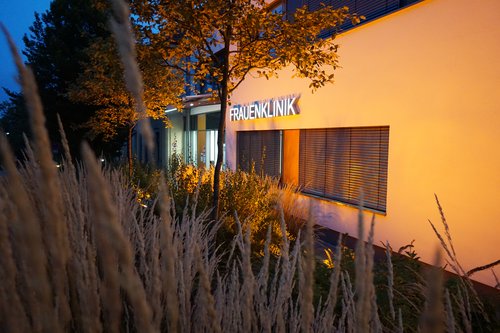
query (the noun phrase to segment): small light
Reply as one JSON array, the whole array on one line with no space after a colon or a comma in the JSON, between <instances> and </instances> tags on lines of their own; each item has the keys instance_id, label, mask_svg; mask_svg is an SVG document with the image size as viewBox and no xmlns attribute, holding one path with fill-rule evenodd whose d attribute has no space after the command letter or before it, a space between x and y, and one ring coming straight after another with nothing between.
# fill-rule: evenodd
<instances>
[{"instance_id":1,"label":"small light","mask_svg":"<svg viewBox=\"0 0 500 333\"><path fill-rule=\"evenodd\" d=\"M9 135L10 135L10 132L7 132L4 134Z\"/></svg>"},{"instance_id":2,"label":"small light","mask_svg":"<svg viewBox=\"0 0 500 333\"><path fill-rule=\"evenodd\" d=\"M105 159L103 158L100 159L101 162L105 162Z\"/></svg>"},{"instance_id":3,"label":"small light","mask_svg":"<svg viewBox=\"0 0 500 333\"><path fill-rule=\"evenodd\" d=\"M61 167L61 164L56 164L56 167L59 168Z\"/></svg>"},{"instance_id":4,"label":"small light","mask_svg":"<svg viewBox=\"0 0 500 333\"><path fill-rule=\"evenodd\" d=\"M190 106L193 106L195 104L191 103L190 102Z\"/></svg>"}]
</instances>

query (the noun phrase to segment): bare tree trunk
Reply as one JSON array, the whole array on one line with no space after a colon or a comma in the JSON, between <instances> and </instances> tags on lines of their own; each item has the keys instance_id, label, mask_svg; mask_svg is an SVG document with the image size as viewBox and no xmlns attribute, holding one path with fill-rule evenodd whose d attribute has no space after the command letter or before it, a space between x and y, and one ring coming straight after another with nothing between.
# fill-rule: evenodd
<instances>
[{"instance_id":1,"label":"bare tree trunk","mask_svg":"<svg viewBox=\"0 0 500 333\"><path fill-rule=\"evenodd\" d=\"M221 111L219 124L218 128L217 145L218 150L217 155L217 159L214 172L213 196L212 215L212 220L217 220L219 216L219 205L220 183L220 175L223 161L226 120L227 103L228 95L229 67L229 43L230 45L229 37L226 36L225 41L225 49L223 71L223 77L220 88L219 95L221 106Z\"/></svg>"}]
</instances>

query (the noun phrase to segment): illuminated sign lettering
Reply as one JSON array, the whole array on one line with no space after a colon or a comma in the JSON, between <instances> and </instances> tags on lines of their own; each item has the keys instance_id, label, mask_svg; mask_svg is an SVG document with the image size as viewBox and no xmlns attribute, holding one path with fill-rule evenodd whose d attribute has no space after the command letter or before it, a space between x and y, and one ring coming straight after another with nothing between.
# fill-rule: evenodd
<instances>
[{"instance_id":1,"label":"illuminated sign lettering","mask_svg":"<svg viewBox=\"0 0 500 333\"><path fill-rule=\"evenodd\" d=\"M230 116L230 121L248 120L264 118L269 118L287 116L296 115L300 113L297 103L299 96L293 95L294 96L283 97L266 100L252 102L244 105L236 105L229 110Z\"/></svg>"}]
</instances>

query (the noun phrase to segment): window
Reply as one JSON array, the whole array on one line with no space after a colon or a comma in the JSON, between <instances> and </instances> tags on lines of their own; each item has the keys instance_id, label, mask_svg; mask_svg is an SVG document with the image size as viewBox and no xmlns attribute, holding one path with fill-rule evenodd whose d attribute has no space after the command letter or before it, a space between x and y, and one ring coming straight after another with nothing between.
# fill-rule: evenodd
<instances>
[{"instance_id":1,"label":"window","mask_svg":"<svg viewBox=\"0 0 500 333\"><path fill-rule=\"evenodd\" d=\"M281 139L280 131L276 130L269 131L246 131L237 133L237 159L238 167L245 171L249 172L253 163L258 174L262 174L274 177L279 177L281 173Z\"/></svg>"},{"instance_id":2,"label":"window","mask_svg":"<svg viewBox=\"0 0 500 333\"><path fill-rule=\"evenodd\" d=\"M359 204L361 189L364 196L364 207L383 212L386 210L389 126L381 127L332 128L324 129L306 129L300 130L299 165L299 182L303 188L303 192L355 205Z\"/></svg>"}]
</instances>

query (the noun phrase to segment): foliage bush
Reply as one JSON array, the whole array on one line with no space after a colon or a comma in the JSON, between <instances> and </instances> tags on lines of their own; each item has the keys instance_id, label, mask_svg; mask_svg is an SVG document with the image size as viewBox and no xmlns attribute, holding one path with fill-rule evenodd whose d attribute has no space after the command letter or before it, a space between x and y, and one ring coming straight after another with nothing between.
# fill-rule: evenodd
<instances>
[{"instance_id":1,"label":"foliage bush","mask_svg":"<svg viewBox=\"0 0 500 333\"><path fill-rule=\"evenodd\" d=\"M253 253L257 254L262 256L267 234L269 228L271 233L271 251L275 254L279 254L279 244L282 238L282 232L280 224L280 206L282 210L287 208L282 199L286 193L296 191L292 187L281 188L276 179L259 176L253 167L249 173L240 170L234 171L227 169L222 172L219 206L222 224L218 234L219 243L228 245L238 232L237 218L243 227L243 231L250 227L250 237ZM168 169L168 185L174 200L177 214L181 216L185 207L190 213L194 207L196 215L211 209L213 197L213 182L214 168L199 168L191 164L186 164L181 155L173 154L170 160L170 165ZM294 239L296 235L288 231L287 238ZM282 214L290 215L290 210L285 210ZM188 205L190 201L195 202L197 205Z\"/></svg>"}]
</instances>

